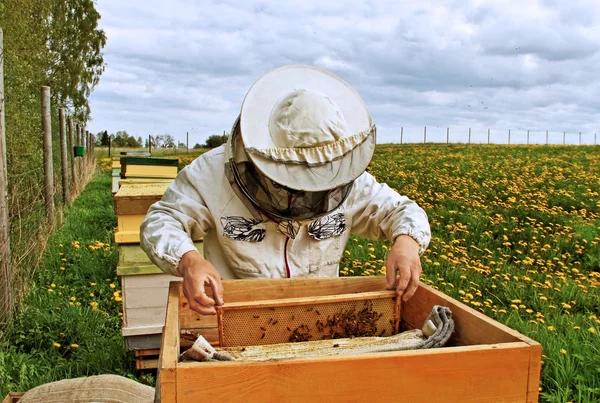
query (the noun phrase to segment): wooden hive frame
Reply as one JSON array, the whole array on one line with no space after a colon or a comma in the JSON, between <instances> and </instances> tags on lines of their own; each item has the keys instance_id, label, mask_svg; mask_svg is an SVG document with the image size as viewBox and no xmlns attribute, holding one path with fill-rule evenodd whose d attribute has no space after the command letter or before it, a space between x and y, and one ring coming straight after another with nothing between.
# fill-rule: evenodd
<instances>
[{"instance_id":1,"label":"wooden hive frame","mask_svg":"<svg viewBox=\"0 0 600 403\"><path fill-rule=\"evenodd\" d=\"M448 347L426 350L417 350L342 356L289 359L269 362L178 362L178 355L190 343L181 339L181 330L189 330L201 334L212 344L218 344L217 320L215 316L201 316L191 311L182 293L181 283L173 282L170 286L159 366L158 392L162 403L175 402L195 402L201 397L207 401L232 402L263 402L276 401L297 402L316 401L339 402L360 401L383 402L396 401L427 402L538 402L542 345L426 285L421 285L411 300L404 304L402 321L404 330L421 326L435 304L447 306L452 310L456 328ZM385 277L357 277L353 278L307 279L224 280L226 302L252 301L268 299L304 297L385 290Z\"/></svg>"}]
</instances>

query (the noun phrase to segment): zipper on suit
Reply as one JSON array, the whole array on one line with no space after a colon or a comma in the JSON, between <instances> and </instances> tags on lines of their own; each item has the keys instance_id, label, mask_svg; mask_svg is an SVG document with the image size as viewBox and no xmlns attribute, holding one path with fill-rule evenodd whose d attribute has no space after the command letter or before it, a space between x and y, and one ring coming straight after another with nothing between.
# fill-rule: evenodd
<instances>
[{"instance_id":1,"label":"zipper on suit","mask_svg":"<svg viewBox=\"0 0 600 403\"><path fill-rule=\"evenodd\" d=\"M291 273L288 261L287 250L287 246L290 239L287 235L286 238L284 246L284 256L285 266L286 270L287 278L291 278Z\"/></svg>"}]
</instances>

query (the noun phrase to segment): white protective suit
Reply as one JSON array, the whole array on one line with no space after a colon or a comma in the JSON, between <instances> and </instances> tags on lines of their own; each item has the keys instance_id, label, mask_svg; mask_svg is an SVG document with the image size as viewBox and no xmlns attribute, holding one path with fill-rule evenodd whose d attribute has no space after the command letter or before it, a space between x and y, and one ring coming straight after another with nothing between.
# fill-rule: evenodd
<instances>
[{"instance_id":1,"label":"white protective suit","mask_svg":"<svg viewBox=\"0 0 600 403\"><path fill-rule=\"evenodd\" d=\"M400 235L407 234L416 240L422 253L430 241L430 229L426 214L416 203L392 190L387 185L378 183L367 171L357 178L345 202L329 215L303 225L293 239L279 231L277 223L265 219L256 211L251 211L232 189L224 170L225 161L229 159L229 148L224 145L200 156L180 172L161 200L151 206L141 226L141 245L152 261L166 273L179 276L177 269L180 259L185 253L196 249L191 239L203 238L205 258L210 261L224 279L235 278L267 278L319 276L324 277L338 277L339 264L351 233L377 240L387 239L392 242Z\"/></svg>"}]
</instances>

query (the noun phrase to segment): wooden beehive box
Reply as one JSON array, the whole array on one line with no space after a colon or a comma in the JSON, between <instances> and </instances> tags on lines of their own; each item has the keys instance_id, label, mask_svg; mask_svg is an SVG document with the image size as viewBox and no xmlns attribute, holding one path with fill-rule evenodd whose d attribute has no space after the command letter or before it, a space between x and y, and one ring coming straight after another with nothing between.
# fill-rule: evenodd
<instances>
[{"instance_id":1,"label":"wooden beehive box","mask_svg":"<svg viewBox=\"0 0 600 403\"><path fill-rule=\"evenodd\" d=\"M119 189L119 183L121 174L121 170L120 166L118 167L114 167L115 160L114 162L113 160L112 176L112 180L111 189L113 194L117 193Z\"/></svg>"},{"instance_id":2,"label":"wooden beehive box","mask_svg":"<svg viewBox=\"0 0 600 403\"><path fill-rule=\"evenodd\" d=\"M150 261L148 257L138 244L119 245L119 260L116 273L120 277L123 309L123 322L121 333L125 339L127 350L148 349L159 349L161 337L164 324L169 283L173 281L180 281L181 278L164 273ZM194 243L199 252L203 255L203 244L200 240Z\"/></svg>"},{"instance_id":3,"label":"wooden beehive box","mask_svg":"<svg viewBox=\"0 0 600 403\"><path fill-rule=\"evenodd\" d=\"M140 226L150 206L161 199L170 182L161 182L159 183L151 183L125 184L121 185L117 193L113 196L115 212L117 216L117 228L115 232L115 243L119 244L132 243L139 243L139 232Z\"/></svg>"},{"instance_id":4,"label":"wooden beehive box","mask_svg":"<svg viewBox=\"0 0 600 403\"><path fill-rule=\"evenodd\" d=\"M150 158L126 156L121 158L121 169L122 178L147 178L168 179L172 179L176 177L178 170L178 159L160 158Z\"/></svg>"},{"instance_id":5,"label":"wooden beehive box","mask_svg":"<svg viewBox=\"0 0 600 403\"><path fill-rule=\"evenodd\" d=\"M325 357L287 359L265 362L179 362L178 357L182 347L189 345L189 341L180 337L181 331L190 330L204 335L207 340L213 343L218 341L216 318L199 316L190 310L181 289L181 283L172 282L170 286L159 366L158 392L162 403L207 401L230 402L364 402L537 402L541 364L541 345L453 299L425 285L420 286L413 298L403 306L402 325L404 329L421 327L434 305L448 306L452 311L457 329L446 348ZM233 280L224 280L225 303L232 302L329 295L385 290L385 277L358 277L356 278Z\"/></svg>"},{"instance_id":6,"label":"wooden beehive box","mask_svg":"<svg viewBox=\"0 0 600 403\"><path fill-rule=\"evenodd\" d=\"M11 392L7 395L6 395L2 402L3 403L17 403L21 398L24 394L24 392Z\"/></svg>"}]
</instances>

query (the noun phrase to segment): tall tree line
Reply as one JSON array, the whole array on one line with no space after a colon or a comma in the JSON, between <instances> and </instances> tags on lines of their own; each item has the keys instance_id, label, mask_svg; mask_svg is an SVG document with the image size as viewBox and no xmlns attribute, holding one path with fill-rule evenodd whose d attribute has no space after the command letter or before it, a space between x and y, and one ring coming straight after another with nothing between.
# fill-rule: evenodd
<instances>
[{"instance_id":1,"label":"tall tree line","mask_svg":"<svg viewBox=\"0 0 600 403\"><path fill-rule=\"evenodd\" d=\"M106 42L106 34L97 26L100 16L93 0L0 0L0 24L4 37L4 65L6 136L8 165L9 217L12 259L20 277L28 275L26 268L33 268L39 252L31 251L44 221L42 206L42 149L40 107L40 86L50 86L52 97L52 122L55 183L60 185L61 179L58 127L58 108L66 108L75 121L86 122L90 115L88 98L104 69L102 50ZM59 203L61 193L57 185L56 198Z\"/></svg>"}]
</instances>

